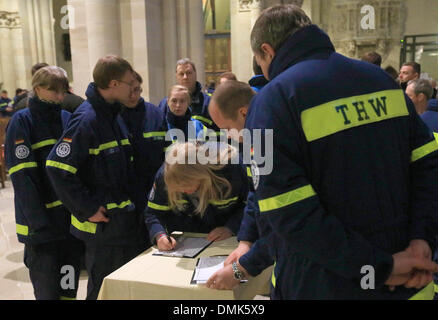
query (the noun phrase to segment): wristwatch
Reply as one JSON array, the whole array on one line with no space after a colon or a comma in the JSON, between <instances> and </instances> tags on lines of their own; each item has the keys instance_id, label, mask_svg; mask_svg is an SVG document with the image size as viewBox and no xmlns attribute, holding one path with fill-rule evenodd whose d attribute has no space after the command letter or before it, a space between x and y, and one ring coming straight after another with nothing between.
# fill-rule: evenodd
<instances>
[{"instance_id":1,"label":"wristwatch","mask_svg":"<svg viewBox=\"0 0 438 320\"><path fill-rule=\"evenodd\" d=\"M237 264L238 263L234 262L232 264L233 275L236 280L240 280L239 281L244 279L244 276L243 272L238 269Z\"/></svg>"}]
</instances>

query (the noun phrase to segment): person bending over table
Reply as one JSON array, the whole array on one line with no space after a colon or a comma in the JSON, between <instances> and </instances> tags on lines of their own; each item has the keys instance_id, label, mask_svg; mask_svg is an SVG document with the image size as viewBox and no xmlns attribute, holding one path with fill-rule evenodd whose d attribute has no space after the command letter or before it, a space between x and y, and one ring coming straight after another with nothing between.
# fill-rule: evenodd
<instances>
[{"instance_id":1,"label":"person bending over table","mask_svg":"<svg viewBox=\"0 0 438 320\"><path fill-rule=\"evenodd\" d=\"M208 241L218 241L226 239L236 234L239 230L248 191L245 174L236 160L238 153L234 147L225 143L209 142L203 143L195 142L175 143L167 150L165 162L157 172L152 190L150 191L148 204L145 213L145 221L149 231L149 235L152 243L157 245L159 250L166 251L172 250L176 244L176 240L168 235L173 231L208 233L207 237Z\"/></svg>"}]
</instances>

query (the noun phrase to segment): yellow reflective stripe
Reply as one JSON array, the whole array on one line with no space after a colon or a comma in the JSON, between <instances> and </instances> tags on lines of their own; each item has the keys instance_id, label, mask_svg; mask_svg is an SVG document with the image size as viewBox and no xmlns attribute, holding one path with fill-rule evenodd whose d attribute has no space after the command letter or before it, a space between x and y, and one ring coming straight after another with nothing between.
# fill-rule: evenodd
<instances>
[{"instance_id":1,"label":"yellow reflective stripe","mask_svg":"<svg viewBox=\"0 0 438 320\"><path fill-rule=\"evenodd\" d=\"M434 137L437 142L438 142L438 133L434 132L433 133Z\"/></svg>"},{"instance_id":2,"label":"yellow reflective stripe","mask_svg":"<svg viewBox=\"0 0 438 320\"><path fill-rule=\"evenodd\" d=\"M411 162L417 161L418 160L435 151L438 150L438 144L436 140L433 140L428 143L412 151L411 158Z\"/></svg>"},{"instance_id":3,"label":"yellow reflective stripe","mask_svg":"<svg viewBox=\"0 0 438 320\"><path fill-rule=\"evenodd\" d=\"M166 135L166 131L157 131L155 132L147 132L143 133L143 137L145 138L158 137L165 137Z\"/></svg>"},{"instance_id":4,"label":"yellow reflective stripe","mask_svg":"<svg viewBox=\"0 0 438 320\"><path fill-rule=\"evenodd\" d=\"M0 107L7 106L9 104L7 103L2 103L4 104L0 104Z\"/></svg>"},{"instance_id":5,"label":"yellow reflective stripe","mask_svg":"<svg viewBox=\"0 0 438 320\"><path fill-rule=\"evenodd\" d=\"M356 96L334 100L305 110L301 112L301 117L302 125L307 141L313 141L338 132L355 127L385 120L397 117L406 116L409 114L402 90L398 89L387 90Z\"/></svg>"},{"instance_id":6,"label":"yellow reflective stripe","mask_svg":"<svg viewBox=\"0 0 438 320\"><path fill-rule=\"evenodd\" d=\"M60 300L76 300L76 298L64 297L66 296L60 296Z\"/></svg>"},{"instance_id":7,"label":"yellow reflective stripe","mask_svg":"<svg viewBox=\"0 0 438 320\"><path fill-rule=\"evenodd\" d=\"M9 175L11 175L16 172L23 169L30 168L35 168L37 167L37 163L35 162L25 162L27 163L22 163L13 167L9 169Z\"/></svg>"},{"instance_id":8,"label":"yellow reflective stripe","mask_svg":"<svg viewBox=\"0 0 438 320\"><path fill-rule=\"evenodd\" d=\"M121 144L124 145L130 145L129 139L123 139L122 141L121 139Z\"/></svg>"},{"instance_id":9,"label":"yellow reflective stripe","mask_svg":"<svg viewBox=\"0 0 438 320\"><path fill-rule=\"evenodd\" d=\"M96 233L97 225L96 223L88 222L90 221L81 222L78 220L77 219L75 216L71 215L71 224L77 229L83 232L91 233L94 234Z\"/></svg>"},{"instance_id":10,"label":"yellow reflective stripe","mask_svg":"<svg viewBox=\"0 0 438 320\"><path fill-rule=\"evenodd\" d=\"M233 198L221 200L213 201L209 201L210 204L217 205L224 205L234 201L238 200L238 197L233 197Z\"/></svg>"},{"instance_id":11,"label":"yellow reflective stripe","mask_svg":"<svg viewBox=\"0 0 438 320\"><path fill-rule=\"evenodd\" d=\"M16 233L21 235L28 236L29 232L28 230L28 226L24 225L16 224Z\"/></svg>"},{"instance_id":12,"label":"yellow reflective stripe","mask_svg":"<svg viewBox=\"0 0 438 320\"><path fill-rule=\"evenodd\" d=\"M208 124L211 125L213 124L213 121L202 116L197 115L193 115L195 116L192 116L192 118L199 120Z\"/></svg>"},{"instance_id":13,"label":"yellow reflective stripe","mask_svg":"<svg viewBox=\"0 0 438 320\"><path fill-rule=\"evenodd\" d=\"M53 208L59 206L63 205L61 204L63 203L59 200L51 203L49 203L45 205L47 209Z\"/></svg>"},{"instance_id":14,"label":"yellow reflective stripe","mask_svg":"<svg viewBox=\"0 0 438 320\"><path fill-rule=\"evenodd\" d=\"M434 284L434 287L435 293L438 293L438 285L436 284Z\"/></svg>"},{"instance_id":15,"label":"yellow reflective stripe","mask_svg":"<svg viewBox=\"0 0 438 320\"><path fill-rule=\"evenodd\" d=\"M55 139L47 139L49 140L45 140L32 145L32 149L35 150L46 146L53 145L57 143L57 140Z\"/></svg>"},{"instance_id":16,"label":"yellow reflective stripe","mask_svg":"<svg viewBox=\"0 0 438 320\"><path fill-rule=\"evenodd\" d=\"M47 160L46 163L46 167L53 167L67 171L72 172L70 173L76 174L77 170L77 169L69 165L55 161L49 160Z\"/></svg>"},{"instance_id":17,"label":"yellow reflective stripe","mask_svg":"<svg viewBox=\"0 0 438 320\"><path fill-rule=\"evenodd\" d=\"M148 207L150 207L150 208L162 211L167 211L171 210L170 206L160 205L154 203L150 201L148 203Z\"/></svg>"},{"instance_id":18,"label":"yellow reflective stripe","mask_svg":"<svg viewBox=\"0 0 438 320\"><path fill-rule=\"evenodd\" d=\"M307 185L296 189L273 197L258 201L260 210L260 212L265 212L281 208L316 195L316 194L311 185Z\"/></svg>"},{"instance_id":19,"label":"yellow reflective stripe","mask_svg":"<svg viewBox=\"0 0 438 320\"><path fill-rule=\"evenodd\" d=\"M410 298L409 300L433 300L434 298L435 293L434 290L434 282L432 281L425 287L420 291Z\"/></svg>"},{"instance_id":20,"label":"yellow reflective stripe","mask_svg":"<svg viewBox=\"0 0 438 320\"><path fill-rule=\"evenodd\" d=\"M128 200L126 201L125 201L119 204L114 203L110 203L106 205L107 209L110 210L116 208L123 208L133 203L129 200Z\"/></svg>"},{"instance_id":21,"label":"yellow reflective stripe","mask_svg":"<svg viewBox=\"0 0 438 320\"><path fill-rule=\"evenodd\" d=\"M275 260L274 265L271 278L271 282L274 288L275 288L276 284L275 270L276 262Z\"/></svg>"},{"instance_id":22,"label":"yellow reflective stripe","mask_svg":"<svg viewBox=\"0 0 438 320\"><path fill-rule=\"evenodd\" d=\"M112 148L113 147L117 147L118 145L117 141L112 141L107 143L99 145L99 147L95 149L91 148L89 150L89 154L96 155L97 155L102 151L106 149Z\"/></svg>"},{"instance_id":23,"label":"yellow reflective stripe","mask_svg":"<svg viewBox=\"0 0 438 320\"><path fill-rule=\"evenodd\" d=\"M248 177L252 177L252 173L250 168L248 167L246 167L247 171L247 175Z\"/></svg>"}]
</instances>

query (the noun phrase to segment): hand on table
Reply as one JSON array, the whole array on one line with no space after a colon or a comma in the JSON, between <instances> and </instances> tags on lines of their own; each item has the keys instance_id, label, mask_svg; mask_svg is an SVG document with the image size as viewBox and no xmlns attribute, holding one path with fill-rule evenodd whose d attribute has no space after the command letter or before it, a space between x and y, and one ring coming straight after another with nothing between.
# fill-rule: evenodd
<instances>
[{"instance_id":1,"label":"hand on table","mask_svg":"<svg viewBox=\"0 0 438 320\"><path fill-rule=\"evenodd\" d=\"M224 266L226 266L232 263L233 262L237 262L241 256L242 256L247 253L250 249L252 245L252 243L248 241L240 241L238 247L232 252L230 254L224 262Z\"/></svg>"},{"instance_id":2,"label":"hand on table","mask_svg":"<svg viewBox=\"0 0 438 320\"><path fill-rule=\"evenodd\" d=\"M210 241L219 241L224 240L232 236L232 234L231 230L226 227L218 227L214 229L207 235L206 239Z\"/></svg>"},{"instance_id":3,"label":"hand on table","mask_svg":"<svg viewBox=\"0 0 438 320\"><path fill-rule=\"evenodd\" d=\"M167 235L160 235L162 236L158 236L156 240L158 248L161 251L170 251L174 249L177 243L175 239L173 237L169 237L171 241L170 242Z\"/></svg>"},{"instance_id":4,"label":"hand on table","mask_svg":"<svg viewBox=\"0 0 438 320\"><path fill-rule=\"evenodd\" d=\"M226 290L234 288L235 286L239 284L239 280L234 279L233 271L231 265L228 265L223 268L217 271L210 277L206 283L206 285L208 288L220 290Z\"/></svg>"}]
</instances>

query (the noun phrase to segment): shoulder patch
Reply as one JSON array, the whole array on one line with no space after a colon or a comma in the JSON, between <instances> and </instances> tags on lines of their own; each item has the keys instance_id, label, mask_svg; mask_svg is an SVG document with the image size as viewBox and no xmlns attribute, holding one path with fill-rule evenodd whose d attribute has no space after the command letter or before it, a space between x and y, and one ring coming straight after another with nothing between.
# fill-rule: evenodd
<instances>
[{"instance_id":1,"label":"shoulder patch","mask_svg":"<svg viewBox=\"0 0 438 320\"><path fill-rule=\"evenodd\" d=\"M260 178L259 169L257 164L253 159L251 162L251 171L254 187L255 191L256 190L259 184Z\"/></svg>"},{"instance_id":2,"label":"shoulder patch","mask_svg":"<svg viewBox=\"0 0 438 320\"><path fill-rule=\"evenodd\" d=\"M148 200L151 201L154 199L155 193L155 183L154 186L151 190L149 195Z\"/></svg>"},{"instance_id":3,"label":"shoulder patch","mask_svg":"<svg viewBox=\"0 0 438 320\"><path fill-rule=\"evenodd\" d=\"M30 153L30 151L28 147L24 145L18 145L15 150L15 154L18 159L24 159L28 157Z\"/></svg>"},{"instance_id":4,"label":"shoulder patch","mask_svg":"<svg viewBox=\"0 0 438 320\"><path fill-rule=\"evenodd\" d=\"M70 144L65 142L61 142L56 149L56 153L59 157L63 157L62 158L67 156L70 154L71 150ZM65 140L64 138L63 141Z\"/></svg>"}]
</instances>

